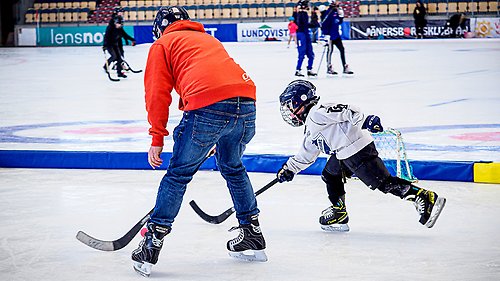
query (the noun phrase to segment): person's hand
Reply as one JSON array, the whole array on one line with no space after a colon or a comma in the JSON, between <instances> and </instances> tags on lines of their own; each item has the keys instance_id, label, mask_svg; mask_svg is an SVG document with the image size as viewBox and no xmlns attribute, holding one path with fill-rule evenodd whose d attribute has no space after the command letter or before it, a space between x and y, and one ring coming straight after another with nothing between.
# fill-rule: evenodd
<instances>
[{"instance_id":1,"label":"person's hand","mask_svg":"<svg viewBox=\"0 0 500 281\"><path fill-rule=\"evenodd\" d=\"M136 41L132 41L131 45L134 46L136 45Z\"/></svg>"},{"instance_id":2,"label":"person's hand","mask_svg":"<svg viewBox=\"0 0 500 281\"><path fill-rule=\"evenodd\" d=\"M278 171L277 176L277 178L280 183L285 182L292 181L294 177L294 173L290 170L288 168L286 164L284 164L282 168Z\"/></svg>"},{"instance_id":3,"label":"person's hand","mask_svg":"<svg viewBox=\"0 0 500 281\"><path fill-rule=\"evenodd\" d=\"M379 117L375 115L369 115L364 122L362 126L362 129L369 129L367 130L373 133L383 132L384 129L383 128Z\"/></svg>"},{"instance_id":4,"label":"person's hand","mask_svg":"<svg viewBox=\"0 0 500 281\"><path fill-rule=\"evenodd\" d=\"M103 53L104 52L106 51L106 47L104 46L102 46Z\"/></svg>"},{"instance_id":5,"label":"person's hand","mask_svg":"<svg viewBox=\"0 0 500 281\"><path fill-rule=\"evenodd\" d=\"M162 154L163 147L161 146L151 146L148 153L148 161L152 168L155 169L159 167L160 167L163 162L163 161L160 157L161 152Z\"/></svg>"},{"instance_id":6,"label":"person's hand","mask_svg":"<svg viewBox=\"0 0 500 281\"><path fill-rule=\"evenodd\" d=\"M324 35L322 40L323 40L325 46L327 46L329 44L330 36L331 35Z\"/></svg>"}]
</instances>

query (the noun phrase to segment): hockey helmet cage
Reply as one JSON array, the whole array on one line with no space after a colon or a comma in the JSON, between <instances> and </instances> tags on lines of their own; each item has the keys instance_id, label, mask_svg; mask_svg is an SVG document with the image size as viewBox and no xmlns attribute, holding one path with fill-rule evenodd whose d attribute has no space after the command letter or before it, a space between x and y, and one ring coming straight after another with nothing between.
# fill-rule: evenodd
<instances>
[{"instance_id":1,"label":"hockey helmet cage","mask_svg":"<svg viewBox=\"0 0 500 281\"><path fill-rule=\"evenodd\" d=\"M316 87L311 82L304 80L295 80L288 85L280 96L280 110L283 120L290 125L294 127L298 127L303 125L311 108L318 103L319 98L316 94Z\"/></svg>"},{"instance_id":2,"label":"hockey helmet cage","mask_svg":"<svg viewBox=\"0 0 500 281\"><path fill-rule=\"evenodd\" d=\"M166 28L171 24L176 21L181 20L189 20L190 18L188 13L183 7L179 6L162 6L158 11L155 19L153 23L153 34L156 39L160 38Z\"/></svg>"}]
</instances>

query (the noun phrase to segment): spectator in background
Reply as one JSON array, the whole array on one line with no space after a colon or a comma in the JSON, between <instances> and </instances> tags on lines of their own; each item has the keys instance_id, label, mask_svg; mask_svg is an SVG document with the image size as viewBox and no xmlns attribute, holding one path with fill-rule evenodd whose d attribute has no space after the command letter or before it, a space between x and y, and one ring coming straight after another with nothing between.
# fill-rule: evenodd
<instances>
[{"instance_id":1,"label":"spectator in background","mask_svg":"<svg viewBox=\"0 0 500 281\"><path fill-rule=\"evenodd\" d=\"M123 28L123 19L120 15L113 18L115 19L111 19L106 29L103 42L103 51L109 51L110 57L107 62L102 68L107 72L111 71L107 68L110 67L113 62L116 62L116 68L118 77L124 78L128 77L122 72L123 68L122 64L124 53L122 40L125 39L128 45L128 41L132 41L132 46L135 46L136 40L126 33Z\"/></svg>"},{"instance_id":2,"label":"spectator in background","mask_svg":"<svg viewBox=\"0 0 500 281\"><path fill-rule=\"evenodd\" d=\"M343 68L343 74L349 76L354 74L350 68L346 61L345 54L345 49L343 45L341 36L340 32L340 28L344 18L344 13L342 8L337 5L335 0L329 0L330 4L328 9L325 14L322 25L322 33L324 34L328 49L326 58L327 62L327 75L333 76L339 75L333 68L332 59L333 50L335 45L339 50Z\"/></svg>"},{"instance_id":3,"label":"spectator in background","mask_svg":"<svg viewBox=\"0 0 500 281\"><path fill-rule=\"evenodd\" d=\"M447 26L448 26L452 29L451 32L450 37L455 38L459 37L463 37L463 33L465 29L465 22L466 18L465 14L461 13L457 13L457 14L452 15L448 21L447 22Z\"/></svg>"},{"instance_id":4,"label":"spectator in background","mask_svg":"<svg viewBox=\"0 0 500 281\"><path fill-rule=\"evenodd\" d=\"M307 75L310 77L315 77L318 75L312 70L314 59L314 54L311 39L309 32L310 25L308 12L309 8L309 0L302 0L297 3L298 9L297 16L295 17L295 21L298 27L297 33L298 57L296 68L295 76L304 77L304 74L301 73L301 69L303 61L306 55L308 59L307 70Z\"/></svg>"},{"instance_id":5,"label":"spectator in background","mask_svg":"<svg viewBox=\"0 0 500 281\"><path fill-rule=\"evenodd\" d=\"M294 17L289 17L288 32L289 30L289 38L287 48L289 48L291 40L293 39L293 40L297 46L297 31L298 27L294 21Z\"/></svg>"},{"instance_id":6,"label":"spectator in background","mask_svg":"<svg viewBox=\"0 0 500 281\"><path fill-rule=\"evenodd\" d=\"M318 12L318 7L316 7L314 6L311 11L310 25L311 27L311 39L312 43L317 43L318 37L318 31L320 26Z\"/></svg>"},{"instance_id":7,"label":"spectator in background","mask_svg":"<svg viewBox=\"0 0 500 281\"><path fill-rule=\"evenodd\" d=\"M424 28L425 28L427 24L427 20L425 19L426 15L426 10L424 6L421 2L420 0L417 0L416 5L413 12L414 21L416 29L416 33L417 39L421 38L422 40L424 37Z\"/></svg>"}]
</instances>

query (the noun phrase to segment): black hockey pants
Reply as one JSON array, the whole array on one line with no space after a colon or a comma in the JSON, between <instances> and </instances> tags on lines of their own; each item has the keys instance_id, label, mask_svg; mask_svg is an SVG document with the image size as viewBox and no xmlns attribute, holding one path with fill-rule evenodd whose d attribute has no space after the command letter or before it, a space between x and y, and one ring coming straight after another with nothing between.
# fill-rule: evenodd
<instances>
[{"instance_id":1,"label":"black hockey pants","mask_svg":"<svg viewBox=\"0 0 500 281\"><path fill-rule=\"evenodd\" d=\"M334 45L339 49L342 65L345 69L346 62L345 55L345 50L342 41L342 40L339 36L339 38L333 40L329 40L328 43L327 55L326 58L328 67L332 66L332 56L334 49Z\"/></svg>"},{"instance_id":2,"label":"black hockey pants","mask_svg":"<svg viewBox=\"0 0 500 281\"><path fill-rule=\"evenodd\" d=\"M122 71L122 64L123 60L122 59L122 55L119 47L117 46L111 46L113 47L108 47L107 50L109 52L110 56L110 58L108 58L108 64L111 68L112 62L116 61L116 67L117 73L121 73Z\"/></svg>"},{"instance_id":3,"label":"black hockey pants","mask_svg":"<svg viewBox=\"0 0 500 281\"><path fill-rule=\"evenodd\" d=\"M342 160L338 160L335 155L330 156L322 172L322 178L326 185L329 198L332 203L336 203L341 196L345 194L344 183L343 179L350 176L354 173L362 182L372 189L378 189L385 193L390 193L399 197L403 198L410 188L411 182L390 175L382 160L378 157L378 153L373 141L357 153L346 159Z\"/></svg>"}]
</instances>

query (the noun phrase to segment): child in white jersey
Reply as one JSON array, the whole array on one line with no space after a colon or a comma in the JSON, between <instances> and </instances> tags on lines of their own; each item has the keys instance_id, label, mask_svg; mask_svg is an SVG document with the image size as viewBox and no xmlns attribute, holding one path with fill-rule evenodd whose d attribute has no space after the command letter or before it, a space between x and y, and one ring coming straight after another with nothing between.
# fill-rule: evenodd
<instances>
[{"instance_id":1,"label":"child in white jersey","mask_svg":"<svg viewBox=\"0 0 500 281\"><path fill-rule=\"evenodd\" d=\"M439 197L435 192L423 189L414 185L408 181L397 177L391 176L383 162L379 157L370 132L374 133L384 131L379 117L374 115L365 116L356 106L341 104L320 104L315 87L311 82L303 80L295 80L289 84L280 96L280 109L284 121L295 127L305 125L304 139L298 153L294 156L289 158L277 174L278 182L291 181L295 174L305 169L315 162L320 153L331 155L322 172L322 179L326 183L328 195L332 205L323 211L319 219L322 229L329 231L348 231L348 215L345 204L345 178L354 174L371 189L377 189L385 193L390 193L403 199L413 202L420 216L420 223L430 228L434 225L446 201L444 197Z\"/></svg>"}]
</instances>

